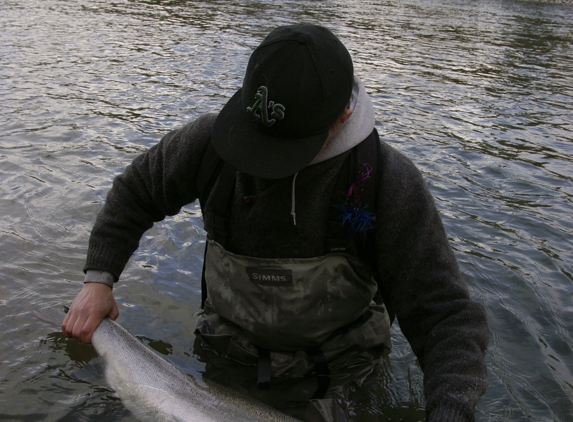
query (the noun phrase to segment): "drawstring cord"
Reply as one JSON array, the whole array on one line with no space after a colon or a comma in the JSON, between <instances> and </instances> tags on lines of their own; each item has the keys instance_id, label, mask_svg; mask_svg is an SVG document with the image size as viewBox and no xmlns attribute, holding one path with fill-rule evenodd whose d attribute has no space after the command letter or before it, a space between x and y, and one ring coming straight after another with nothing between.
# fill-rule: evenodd
<instances>
[{"instance_id":1,"label":"drawstring cord","mask_svg":"<svg viewBox=\"0 0 573 422\"><path fill-rule=\"evenodd\" d=\"M294 174L294 175L292 183L292 187L291 206L291 214L293 218L293 223L296 227L296 221L295 202L295 184L298 173L298 172Z\"/></svg>"}]
</instances>

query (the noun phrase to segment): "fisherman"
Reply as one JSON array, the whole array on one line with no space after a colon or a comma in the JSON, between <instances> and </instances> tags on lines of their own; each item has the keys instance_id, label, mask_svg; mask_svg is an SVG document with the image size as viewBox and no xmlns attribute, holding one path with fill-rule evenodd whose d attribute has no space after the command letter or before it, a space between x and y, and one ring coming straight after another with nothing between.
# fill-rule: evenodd
<instances>
[{"instance_id":1,"label":"fisherman","mask_svg":"<svg viewBox=\"0 0 573 422\"><path fill-rule=\"evenodd\" d=\"M218 114L207 114L172 132L136 159L115 180L90 236L83 288L73 302L62 326L64 334L89 344L92 333L105 315L115 319L119 311L111 291L143 234L154 222L178 213L183 206L199 198L207 236L203 278L204 306L196 324L195 352L206 364L206 376L235 385L301 419L342 421L349 418L347 395L373 371L391 347L390 325L396 317L423 370L427 421L473 421L474 408L487 386L485 354L489 333L484 307L470 299L431 194L413 162L378 138L372 104L360 79L354 75L350 53L330 30L316 25L279 26L268 35L250 57L243 84Z\"/></svg>"}]
</instances>

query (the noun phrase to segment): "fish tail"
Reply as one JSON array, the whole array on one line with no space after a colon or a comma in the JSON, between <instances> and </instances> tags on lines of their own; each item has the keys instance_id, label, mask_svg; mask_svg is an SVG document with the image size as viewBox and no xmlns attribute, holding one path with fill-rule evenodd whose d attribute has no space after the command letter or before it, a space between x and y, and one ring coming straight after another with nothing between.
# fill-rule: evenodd
<instances>
[{"instance_id":1,"label":"fish tail","mask_svg":"<svg viewBox=\"0 0 573 422\"><path fill-rule=\"evenodd\" d=\"M39 319L43 321L60 325L63 321L67 312L68 308L64 306L64 309L58 308L46 308L39 310L33 312Z\"/></svg>"}]
</instances>

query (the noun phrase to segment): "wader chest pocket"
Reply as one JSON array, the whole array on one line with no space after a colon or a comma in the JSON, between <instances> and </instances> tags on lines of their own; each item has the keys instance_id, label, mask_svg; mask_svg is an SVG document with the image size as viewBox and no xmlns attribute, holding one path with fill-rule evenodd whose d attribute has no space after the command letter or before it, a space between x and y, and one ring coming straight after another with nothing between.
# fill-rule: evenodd
<instances>
[{"instance_id":1,"label":"wader chest pocket","mask_svg":"<svg viewBox=\"0 0 573 422\"><path fill-rule=\"evenodd\" d=\"M228 252L215 241L208 240L205 274L208 294L205 309L205 313L214 313L240 327L255 345L271 350L306 350L320 345L336 330L356 320L368 309L376 292L377 285L372 277L363 277L369 273L366 265L356 257L344 254L330 254L322 257L303 259L266 259L242 256Z\"/></svg>"}]
</instances>

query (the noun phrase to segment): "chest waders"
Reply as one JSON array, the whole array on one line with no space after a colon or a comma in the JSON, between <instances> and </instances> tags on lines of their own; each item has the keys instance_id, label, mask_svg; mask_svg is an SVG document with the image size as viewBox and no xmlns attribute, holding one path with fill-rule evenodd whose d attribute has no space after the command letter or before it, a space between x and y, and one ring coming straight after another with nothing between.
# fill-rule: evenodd
<instances>
[{"instance_id":1,"label":"chest waders","mask_svg":"<svg viewBox=\"0 0 573 422\"><path fill-rule=\"evenodd\" d=\"M310 258L290 258L268 259L237 255L226 250L228 229L227 218L236 178L236 171L225 163L220 172L220 180L210 198L215 215L213 237L207 241L202 281L202 302L204 311L197 323L197 334L222 354L245 364L257 364L259 389L270 388L271 376L306 376L311 370L317 375L318 385L313 398L322 398L330 383L329 362L352 347L360 349L390 348L390 317L381 301L379 287L371 272L372 265L346 252L354 241L340 219L340 199L334 207L328 221L324 256ZM349 154L338 177L336 192L348 190L350 180L356 180L356 165L377 156L378 134L374 132ZM376 175L372 175L359 186L362 200L375 210ZM359 243L373 248L365 253L372 261L374 240L363 236Z\"/></svg>"}]
</instances>

